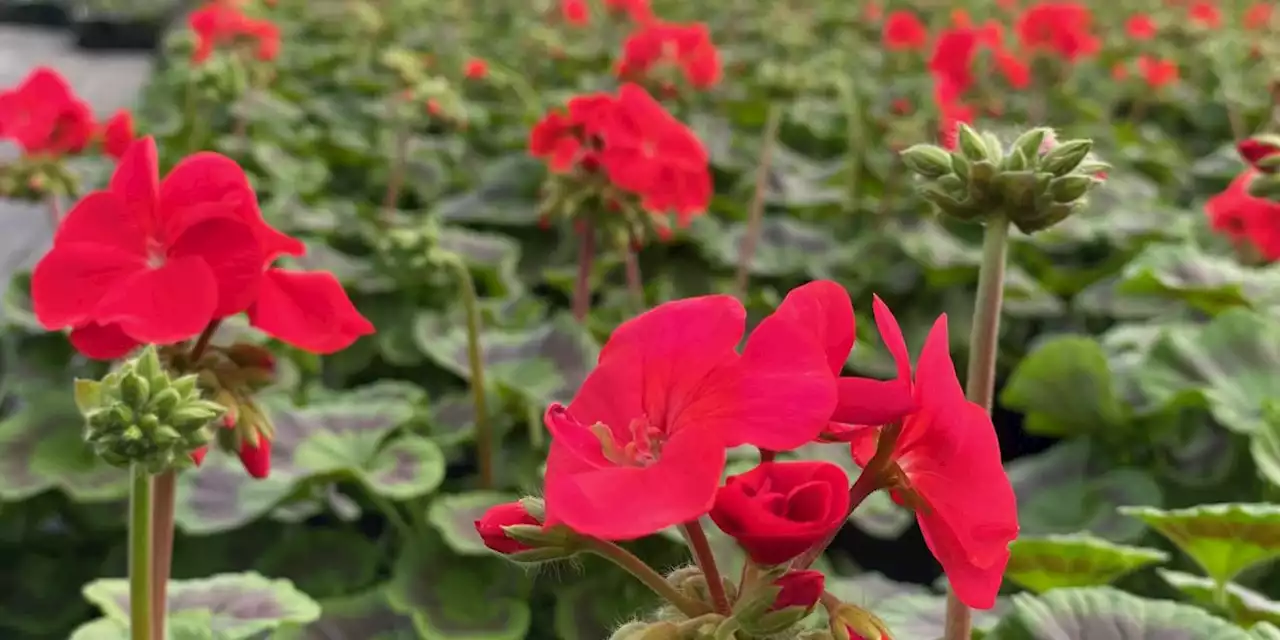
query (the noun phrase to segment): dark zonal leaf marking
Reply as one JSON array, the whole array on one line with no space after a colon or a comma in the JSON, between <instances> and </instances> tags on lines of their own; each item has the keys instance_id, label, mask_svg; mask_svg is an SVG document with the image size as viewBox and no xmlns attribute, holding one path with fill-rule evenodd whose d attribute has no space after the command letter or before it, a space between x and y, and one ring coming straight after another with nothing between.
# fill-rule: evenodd
<instances>
[{"instance_id":1,"label":"dark zonal leaf marking","mask_svg":"<svg viewBox=\"0 0 1280 640\"><path fill-rule=\"evenodd\" d=\"M379 494L395 500L404 500L428 494L438 488L445 478L446 461L443 453L437 444L419 436L409 434L400 436L385 446L361 474L371 489Z\"/></svg>"},{"instance_id":2,"label":"dark zonal leaf marking","mask_svg":"<svg viewBox=\"0 0 1280 640\"><path fill-rule=\"evenodd\" d=\"M1170 555L1159 550L1119 545L1084 534L1039 537L1021 537L1011 545L1011 558L1006 571L1007 578L1035 592L1040 593L1056 588L1106 585L1125 574L1149 565L1167 561Z\"/></svg>"},{"instance_id":3,"label":"dark zonal leaf marking","mask_svg":"<svg viewBox=\"0 0 1280 640\"><path fill-rule=\"evenodd\" d=\"M760 242L750 268L753 274L765 276L778 276L807 274L817 277L827 274L827 265L837 258L835 241L828 233L799 221L781 217L767 217L762 221ZM740 223L722 223L703 217L694 221L691 231L708 258L725 267L736 265L746 227Z\"/></svg>"},{"instance_id":4,"label":"dark zonal leaf marking","mask_svg":"<svg viewBox=\"0 0 1280 640\"><path fill-rule=\"evenodd\" d=\"M370 585L378 572L380 549L368 537L342 531L304 528L275 543L256 565L265 575L289 579L303 592L315 597L336 597Z\"/></svg>"},{"instance_id":5,"label":"dark zonal leaf marking","mask_svg":"<svg viewBox=\"0 0 1280 640\"><path fill-rule=\"evenodd\" d=\"M359 595L321 602L322 614L319 619L300 629L295 628L283 630L277 633L273 640L420 640L411 615L392 610L384 592L380 588Z\"/></svg>"},{"instance_id":6,"label":"dark zonal leaf marking","mask_svg":"<svg viewBox=\"0 0 1280 640\"><path fill-rule=\"evenodd\" d=\"M393 606L398 610L414 613L419 632L428 638L484 638L488 640L523 640L529 628L531 614L526 599L530 584L529 576L517 566L500 558L459 558L446 553L438 544L420 540L404 549L393 571L393 582L389 592Z\"/></svg>"},{"instance_id":7,"label":"dark zonal leaf marking","mask_svg":"<svg viewBox=\"0 0 1280 640\"><path fill-rule=\"evenodd\" d=\"M1055 589L1039 597L1022 594L1013 596L1014 611L1006 617L986 636L986 640L1043 640L1051 638L1069 640L1246 640L1250 637L1245 631L1194 606L1165 601L1144 599L1109 587Z\"/></svg>"}]
</instances>

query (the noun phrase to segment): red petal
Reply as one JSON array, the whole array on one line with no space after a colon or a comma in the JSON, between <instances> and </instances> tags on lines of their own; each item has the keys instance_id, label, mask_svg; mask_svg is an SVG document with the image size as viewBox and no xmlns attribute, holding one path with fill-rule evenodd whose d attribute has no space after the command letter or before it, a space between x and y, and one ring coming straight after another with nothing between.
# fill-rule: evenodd
<instances>
[{"instance_id":1,"label":"red petal","mask_svg":"<svg viewBox=\"0 0 1280 640\"><path fill-rule=\"evenodd\" d=\"M837 381L838 401L832 417L835 422L846 424L880 426L900 420L915 409L911 385L899 379L884 381L853 377L843 377Z\"/></svg>"},{"instance_id":2,"label":"red petal","mask_svg":"<svg viewBox=\"0 0 1280 640\"><path fill-rule=\"evenodd\" d=\"M237 218L252 228L261 245L267 262L280 255L303 255L306 247L299 241L269 226L262 217L255 194L241 167L228 157L212 152L201 152L187 157L172 169L159 187L159 214L166 238L177 238L189 222L184 210L194 206L215 203L223 207L226 214Z\"/></svg>"},{"instance_id":3,"label":"red petal","mask_svg":"<svg viewBox=\"0 0 1280 640\"><path fill-rule=\"evenodd\" d=\"M85 243L66 243L55 247L38 262L33 271L31 285L31 294L35 315L46 329L54 329L83 325L95 319L95 309L105 295L110 291L119 289L122 284L146 268L142 257L115 248Z\"/></svg>"},{"instance_id":4,"label":"red petal","mask_svg":"<svg viewBox=\"0 0 1280 640\"><path fill-rule=\"evenodd\" d=\"M249 309L248 314L252 325L276 338L313 353L326 354L344 349L360 337L374 333L374 326L356 310L337 279L328 272L294 272L271 268L263 276L257 300Z\"/></svg>"},{"instance_id":5,"label":"red petal","mask_svg":"<svg viewBox=\"0 0 1280 640\"><path fill-rule=\"evenodd\" d=\"M695 427L681 430L665 441L660 459L648 467L612 467L598 468L583 460L558 441L554 441L548 458L545 484L547 515L547 524L563 523L578 532L610 540L629 540L652 534L671 526L699 518L711 509L726 459L726 451L716 430Z\"/></svg>"},{"instance_id":6,"label":"red petal","mask_svg":"<svg viewBox=\"0 0 1280 640\"><path fill-rule=\"evenodd\" d=\"M84 243L112 247L142 257L146 255L146 231L140 220L121 197L111 192L96 191L88 194L73 206L60 223L54 238L54 246L60 246L65 244Z\"/></svg>"},{"instance_id":7,"label":"red petal","mask_svg":"<svg viewBox=\"0 0 1280 640\"><path fill-rule=\"evenodd\" d=\"M977 565L968 558L963 548L945 522L933 514L920 514L919 521L922 533L930 550L939 561L958 599L971 608L983 610L994 608L995 603L1010 556L1006 541L1004 550L986 564Z\"/></svg>"},{"instance_id":8,"label":"red petal","mask_svg":"<svg viewBox=\"0 0 1280 640\"><path fill-rule=\"evenodd\" d=\"M207 446L202 446L190 453L190 457L194 464L198 467L202 465L203 461L207 454L208 448Z\"/></svg>"},{"instance_id":9,"label":"red petal","mask_svg":"<svg viewBox=\"0 0 1280 640\"><path fill-rule=\"evenodd\" d=\"M213 314L217 317L223 317L244 311L255 301L263 274L263 253L252 229L247 225L233 218L224 216L207 218L188 227L168 248L168 259L199 257L210 267L217 284L218 303ZM205 205L193 211L216 209L216 205Z\"/></svg>"},{"instance_id":10,"label":"red petal","mask_svg":"<svg viewBox=\"0 0 1280 640\"><path fill-rule=\"evenodd\" d=\"M135 141L129 146L117 165L109 183L109 190L123 202L126 211L137 222L133 223L147 234L152 233L156 228L156 205L159 181L157 152L154 139L149 136Z\"/></svg>"},{"instance_id":11,"label":"red petal","mask_svg":"<svg viewBox=\"0 0 1280 640\"><path fill-rule=\"evenodd\" d=\"M271 461L271 440L260 434L258 438L258 443L255 447L248 439L242 442L238 455L246 471L254 478L263 479L269 476Z\"/></svg>"},{"instance_id":12,"label":"red petal","mask_svg":"<svg viewBox=\"0 0 1280 640\"><path fill-rule=\"evenodd\" d=\"M788 318L811 330L824 349L833 373L839 374L843 368L855 341L856 324L851 301L846 290L839 284L828 280L812 281L792 290L775 311L775 315Z\"/></svg>"},{"instance_id":13,"label":"red petal","mask_svg":"<svg viewBox=\"0 0 1280 640\"><path fill-rule=\"evenodd\" d=\"M126 355L140 344L124 333L118 325L111 324L105 325L93 323L74 329L69 336L70 342L80 353L90 358L98 360L112 360L120 358Z\"/></svg>"},{"instance_id":14,"label":"red petal","mask_svg":"<svg viewBox=\"0 0 1280 640\"><path fill-rule=\"evenodd\" d=\"M211 269L202 259L193 257L178 257L167 260L165 264L157 269L144 269L122 283L102 299L95 314L100 322L118 322L125 333L142 343L170 344L191 338L200 333L212 319L217 303L217 283Z\"/></svg>"},{"instance_id":15,"label":"red petal","mask_svg":"<svg viewBox=\"0 0 1280 640\"><path fill-rule=\"evenodd\" d=\"M895 361L899 380L910 381L912 372L909 353L900 327L892 313L878 296L873 296L873 311L878 331L886 347Z\"/></svg>"},{"instance_id":16,"label":"red petal","mask_svg":"<svg viewBox=\"0 0 1280 640\"><path fill-rule=\"evenodd\" d=\"M690 420L721 420L725 422L727 446L747 444L774 451L794 449L816 438L829 422L837 401L836 376L831 370L826 349L813 336L812 330L805 325L782 316L772 315L764 320L751 334L736 372L736 378L703 393L697 406L688 411Z\"/></svg>"}]
</instances>

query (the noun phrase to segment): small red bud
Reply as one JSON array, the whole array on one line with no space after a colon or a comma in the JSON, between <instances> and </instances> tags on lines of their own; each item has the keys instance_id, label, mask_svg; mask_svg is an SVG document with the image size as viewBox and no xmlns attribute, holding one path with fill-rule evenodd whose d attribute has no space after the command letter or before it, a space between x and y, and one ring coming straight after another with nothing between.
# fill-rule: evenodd
<instances>
[{"instance_id":1,"label":"small red bud","mask_svg":"<svg viewBox=\"0 0 1280 640\"><path fill-rule=\"evenodd\" d=\"M208 448L207 446L202 446L190 453L189 456L197 468L202 465L203 461L207 454Z\"/></svg>"},{"instance_id":2,"label":"small red bud","mask_svg":"<svg viewBox=\"0 0 1280 640\"><path fill-rule=\"evenodd\" d=\"M254 478L263 479L269 475L271 459L271 442L266 436L259 434L257 447L247 439L242 442L238 455L246 471Z\"/></svg>"},{"instance_id":3,"label":"small red bud","mask_svg":"<svg viewBox=\"0 0 1280 640\"><path fill-rule=\"evenodd\" d=\"M825 586L825 577L820 571L803 570L788 572L773 583L781 589L771 609L775 611L790 607L802 607L806 609L812 609L816 605L824 592Z\"/></svg>"},{"instance_id":4,"label":"small red bud","mask_svg":"<svg viewBox=\"0 0 1280 640\"><path fill-rule=\"evenodd\" d=\"M532 548L509 537L502 527L517 525L525 525L542 526L540 522L526 511L519 501L496 505L490 508L480 519L475 521L474 525L482 540L487 547L499 553L510 554L529 550Z\"/></svg>"}]
</instances>

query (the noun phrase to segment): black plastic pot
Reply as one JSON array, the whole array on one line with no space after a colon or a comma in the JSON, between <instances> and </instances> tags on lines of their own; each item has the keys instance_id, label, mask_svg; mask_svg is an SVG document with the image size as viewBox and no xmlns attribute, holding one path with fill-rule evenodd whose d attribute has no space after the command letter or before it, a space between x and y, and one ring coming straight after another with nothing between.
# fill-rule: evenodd
<instances>
[{"instance_id":1,"label":"black plastic pot","mask_svg":"<svg viewBox=\"0 0 1280 640\"><path fill-rule=\"evenodd\" d=\"M7 23L62 27L66 26L71 22L66 2L62 0L0 0L0 22Z\"/></svg>"},{"instance_id":2,"label":"black plastic pot","mask_svg":"<svg viewBox=\"0 0 1280 640\"><path fill-rule=\"evenodd\" d=\"M94 50L154 51L158 48L171 22L184 4L179 0L149 0L145 9L133 8L128 11L110 9L93 0L77 0L70 13L71 26L79 48Z\"/></svg>"}]
</instances>

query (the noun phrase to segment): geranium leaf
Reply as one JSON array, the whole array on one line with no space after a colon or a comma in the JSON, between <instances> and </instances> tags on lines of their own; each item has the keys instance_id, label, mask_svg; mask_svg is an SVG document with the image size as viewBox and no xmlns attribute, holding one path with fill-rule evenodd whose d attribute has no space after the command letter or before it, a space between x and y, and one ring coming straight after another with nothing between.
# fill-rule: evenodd
<instances>
[{"instance_id":1,"label":"geranium leaf","mask_svg":"<svg viewBox=\"0 0 1280 640\"><path fill-rule=\"evenodd\" d=\"M1043 342L1020 361L1001 394L1001 401L1006 407L1026 414L1025 428L1031 433L1048 436L1069 436L1119 428L1125 421L1124 410L1116 393L1106 355L1099 343L1091 338L1080 336L1061 336Z\"/></svg>"},{"instance_id":2,"label":"geranium leaf","mask_svg":"<svg viewBox=\"0 0 1280 640\"><path fill-rule=\"evenodd\" d=\"M545 166L542 162L523 153L514 153L504 157L488 161L481 172L475 190L443 198L436 202L433 212L440 220L451 223L486 224L520 226L531 226L537 223L539 191L546 175Z\"/></svg>"},{"instance_id":3,"label":"geranium leaf","mask_svg":"<svg viewBox=\"0 0 1280 640\"><path fill-rule=\"evenodd\" d=\"M445 458L438 445L431 441L416 435L409 434L397 437L383 447L370 462L359 468L359 474L369 488L380 495L396 500L405 500L433 493L445 479Z\"/></svg>"},{"instance_id":4,"label":"geranium leaf","mask_svg":"<svg viewBox=\"0 0 1280 640\"><path fill-rule=\"evenodd\" d=\"M70 385L40 391L23 384L16 395L17 409L0 421L0 499L7 501L23 500L53 488L59 488L79 502L96 502L117 500L127 495L128 487L127 473L102 462L83 441L83 418L74 404L73 393Z\"/></svg>"},{"instance_id":5,"label":"geranium leaf","mask_svg":"<svg viewBox=\"0 0 1280 640\"><path fill-rule=\"evenodd\" d=\"M1264 408L1264 422L1250 439L1250 452L1259 474L1262 478L1270 482L1273 486L1280 487L1280 404L1270 400Z\"/></svg>"},{"instance_id":6,"label":"geranium leaf","mask_svg":"<svg viewBox=\"0 0 1280 640\"><path fill-rule=\"evenodd\" d=\"M288 579L306 594L319 598L332 597L349 593L372 583L377 573L380 556L380 549L367 537L343 531L308 528L303 528L293 532L269 549L257 560L256 567L268 576Z\"/></svg>"},{"instance_id":7,"label":"geranium leaf","mask_svg":"<svg viewBox=\"0 0 1280 640\"><path fill-rule=\"evenodd\" d=\"M1109 584L1123 575L1149 565L1168 561L1168 553L1156 549L1119 545L1085 534L1038 537L1021 537L1010 544L1011 558L1006 571L1007 578L1032 591L1040 593L1056 588L1098 586Z\"/></svg>"},{"instance_id":8,"label":"geranium leaf","mask_svg":"<svg viewBox=\"0 0 1280 640\"><path fill-rule=\"evenodd\" d=\"M1274 625L1270 623L1264 622L1253 626L1250 630L1250 637L1254 640L1280 640L1280 626Z\"/></svg>"},{"instance_id":9,"label":"geranium leaf","mask_svg":"<svg viewBox=\"0 0 1280 640\"><path fill-rule=\"evenodd\" d=\"M837 243L830 234L819 228L789 217L767 216L762 220L759 238L750 266L750 273L761 276L796 276L807 275L814 278L828 277L831 273L831 265L837 258ZM726 268L731 268L737 264L746 228L745 223L722 223L706 215L695 219L689 230L707 259Z\"/></svg>"},{"instance_id":10,"label":"geranium leaf","mask_svg":"<svg viewBox=\"0 0 1280 640\"><path fill-rule=\"evenodd\" d=\"M393 430L414 416L421 389L400 383L380 383L346 392L323 396L305 407L294 407L281 398L264 401L276 431L270 477L260 480L249 478L235 458L211 451L201 468L180 475L177 522L185 530L192 533L211 533L236 528L265 514L293 492L299 484L319 475L342 473L363 476L373 470L384 438Z\"/></svg>"},{"instance_id":11,"label":"geranium leaf","mask_svg":"<svg viewBox=\"0 0 1280 640\"><path fill-rule=\"evenodd\" d=\"M555 625L556 635L563 640L595 640L608 637L612 631L625 622L636 617L643 609L656 607L659 603L652 592L626 574L614 571L602 563L593 563L592 572L573 577L571 584L556 588L555 614Z\"/></svg>"},{"instance_id":12,"label":"geranium leaf","mask_svg":"<svg viewBox=\"0 0 1280 640\"><path fill-rule=\"evenodd\" d=\"M286 579L274 580L250 573L221 574L202 579L169 581L168 608L176 616L188 613L209 614L208 624L215 637L231 640L247 639L287 624L306 624L320 616L320 606ZM102 610L106 617L127 623L129 616L129 587L127 579L99 579L86 585L83 591L85 598Z\"/></svg>"},{"instance_id":13,"label":"geranium leaf","mask_svg":"<svg viewBox=\"0 0 1280 640\"><path fill-rule=\"evenodd\" d=\"M485 329L481 336L483 359L489 382L508 388L534 404L545 405L552 402L569 402L596 361L600 349L583 327L566 315L560 315L533 328L525 330ZM471 379L465 327L456 323L447 323L444 318L436 315L424 315L419 318L416 334L419 347L435 362L465 379Z\"/></svg>"},{"instance_id":14,"label":"geranium leaf","mask_svg":"<svg viewBox=\"0 0 1280 640\"><path fill-rule=\"evenodd\" d=\"M906 596L928 596L933 595L926 586L893 581L879 573L869 572L850 577L832 576L826 580L826 590L843 602L849 603L875 612L879 603L889 599Z\"/></svg>"},{"instance_id":15,"label":"geranium leaf","mask_svg":"<svg viewBox=\"0 0 1280 640\"><path fill-rule=\"evenodd\" d=\"M441 496L433 500L428 510L427 517L440 533L446 545L454 551L464 555L487 555L491 553L483 543L475 529L474 523L492 506L516 500L519 496L505 493L488 491L475 491Z\"/></svg>"},{"instance_id":16,"label":"geranium leaf","mask_svg":"<svg viewBox=\"0 0 1280 640\"><path fill-rule=\"evenodd\" d=\"M1113 542L1127 542L1139 538L1145 532L1139 523L1133 522L1116 512L1116 507L1123 505L1160 505L1162 497L1159 485L1147 471L1134 468L1099 466L1091 458L1091 447L1087 441L1078 439L1061 443L1044 452L1016 460L1007 465L1008 474L1018 498L1021 530L1024 535L1043 535L1088 532Z\"/></svg>"},{"instance_id":17,"label":"geranium leaf","mask_svg":"<svg viewBox=\"0 0 1280 640\"><path fill-rule=\"evenodd\" d=\"M1158 574L1167 582L1197 604L1210 610L1221 611L1242 627L1251 627L1261 621L1280 625L1280 603L1270 599L1262 594L1232 582L1226 583L1220 593L1217 583L1211 579L1178 571L1158 569ZM1224 602L1226 611L1222 611Z\"/></svg>"},{"instance_id":18,"label":"geranium leaf","mask_svg":"<svg viewBox=\"0 0 1280 640\"><path fill-rule=\"evenodd\" d=\"M903 595L886 598L877 603L871 611L883 621L896 638L941 638L944 633L946 613L946 597L934 595ZM995 626L1003 610L1007 609L1007 603L1002 599L997 599L996 607L991 610L974 610L972 621L974 632L981 633Z\"/></svg>"},{"instance_id":19,"label":"geranium leaf","mask_svg":"<svg viewBox=\"0 0 1280 640\"><path fill-rule=\"evenodd\" d=\"M213 615L206 611L189 611L185 612L173 612L167 620L166 637L170 640L234 640L248 637L238 635L216 636L212 628ZM103 617L80 626L74 631L69 640L132 640L127 622L107 617Z\"/></svg>"},{"instance_id":20,"label":"geranium leaf","mask_svg":"<svg viewBox=\"0 0 1280 640\"><path fill-rule=\"evenodd\" d=\"M353 596L322 601L320 618L302 627L292 626L278 630L271 640L420 640L412 615L396 611L391 606L383 589L375 589Z\"/></svg>"},{"instance_id":21,"label":"geranium leaf","mask_svg":"<svg viewBox=\"0 0 1280 640\"><path fill-rule=\"evenodd\" d=\"M1245 631L1196 607L1167 601L1145 599L1108 587L1057 589L1040 596L1021 594L1012 596L1014 610L986 635L985 640L1037 640L1050 637L1095 640L1143 640L1154 638L1173 640L1246 640L1250 637Z\"/></svg>"},{"instance_id":22,"label":"geranium leaf","mask_svg":"<svg viewBox=\"0 0 1280 640\"><path fill-rule=\"evenodd\" d=\"M492 233L483 233L459 227L441 227L436 240L439 248L460 256L467 266L483 276L485 287L491 297L504 297L517 291L520 285L516 273L516 268L520 255L520 245L510 237Z\"/></svg>"},{"instance_id":23,"label":"geranium leaf","mask_svg":"<svg viewBox=\"0 0 1280 640\"><path fill-rule=\"evenodd\" d=\"M1247 568L1280 557L1280 505L1262 504L1214 504L1167 511L1148 507L1124 507L1120 512L1138 518L1168 539L1199 564L1206 574L1220 582L1230 581Z\"/></svg>"},{"instance_id":24,"label":"geranium leaf","mask_svg":"<svg viewBox=\"0 0 1280 640\"><path fill-rule=\"evenodd\" d=\"M419 634L425 638L481 640L525 640L532 615L526 599L531 583L524 569L499 557L477 557L461 558L448 553L438 541L420 537L402 550L394 565L389 594L394 609L412 614Z\"/></svg>"},{"instance_id":25,"label":"geranium leaf","mask_svg":"<svg viewBox=\"0 0 1280 640\"><path fill-rule=\"evenodd\" d=\"M1190 243L1152 245L1124 268L1120 292L1148 295L1160 295L1180 300L1207 313L1218 314L1235 307L1265 308L1280 302L1280 269L1270 268L1259 270L1249 269L1228 258L1207 255Z\"/></svg>"}]
</instances>

